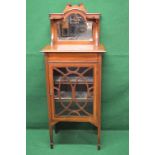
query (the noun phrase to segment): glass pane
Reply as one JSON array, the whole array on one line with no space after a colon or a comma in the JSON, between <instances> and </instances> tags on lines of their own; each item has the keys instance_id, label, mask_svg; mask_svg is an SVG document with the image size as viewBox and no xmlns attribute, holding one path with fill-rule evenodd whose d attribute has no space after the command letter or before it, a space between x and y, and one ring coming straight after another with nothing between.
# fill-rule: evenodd
<instances>
[{"instance_id":1,"label":"glass pane","mask_svg":"<svg viewBox=\"0 0 155 155\"><path fill-rule=\"evenodd\" d=\"M71 14L69 17L64 20L57 22L58 32L58 39L61 40L85 40L92 41L92 32L93 22L91 21L85 21L85 20L81 15L77 14Z\"/></svg>"},{"instance_id":2,"label":"glass pane","mask_svg":"<svg viewBox=\"0 0 155 155\"><path fill-rule=\"evenodd\" d=\"M93 114L93 68L91 67L55 67L53 72L54 82L54 90L55 110L55 115L58 116L89 116Z\"/></svg>"}]
</instances>

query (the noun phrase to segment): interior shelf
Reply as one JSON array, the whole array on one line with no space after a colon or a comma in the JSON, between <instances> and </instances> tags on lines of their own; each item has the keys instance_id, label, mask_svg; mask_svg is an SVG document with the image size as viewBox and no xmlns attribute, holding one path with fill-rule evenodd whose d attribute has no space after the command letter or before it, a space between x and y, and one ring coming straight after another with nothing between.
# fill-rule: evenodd
<instances>
[{"instance_id":1,"label":"interior shelf","mask_svg":"<svg viewBox=\"0 0 155 155\"><path fill-rule=\"evenodd\" d=\"M73 83L82 84L87 84L85 83L89 84L92 84L93 82L93 77L91 76L87 76L80 78L76 76L69 76L66 78L63 77L63 78L60 76L55 76L54 79L55 84L59 84L60 82L64 84L68 84L72 83L73 85Z\"/></svg>"},{"instance_id":2,"label":"interior shelf","mask_svg":"<svg viewBox=\"0 0 155 155\"><path fill-rule=\"evenodd\" d=\"M93 93L92 95L91 91L89 95L87 95L87 92L83 91L76 91L75 98L79 101L83 101L87 100L88 101L92 101L93 99ZM61 100L59 99L63 100L66 100L67 101L72 99L73 97L72 98L72 93L70 92L65 91L61 91L60 94L61 98L60 99L57 93L54 97L55 100Z\"/></svg>"}]
</instances>

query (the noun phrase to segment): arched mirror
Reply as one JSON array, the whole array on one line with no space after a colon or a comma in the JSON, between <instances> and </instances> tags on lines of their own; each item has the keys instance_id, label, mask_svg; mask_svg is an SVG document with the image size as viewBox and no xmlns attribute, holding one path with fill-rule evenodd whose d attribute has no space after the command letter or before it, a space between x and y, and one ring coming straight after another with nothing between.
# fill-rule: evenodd
<instances>
[{"instance_id":1,"label":"arched mirror","mask_svg":"<svg viewBox=\"0 0 155 155\"><path fill-rule=\"evenodd\" d=\"M60 21L59 20L57 24L58 32L58 40L85 40L92 41L92 30L93 22L91 21L86 21L80 14L74 13L70 15L66 18Z\"/></svg>"}]
</instances>

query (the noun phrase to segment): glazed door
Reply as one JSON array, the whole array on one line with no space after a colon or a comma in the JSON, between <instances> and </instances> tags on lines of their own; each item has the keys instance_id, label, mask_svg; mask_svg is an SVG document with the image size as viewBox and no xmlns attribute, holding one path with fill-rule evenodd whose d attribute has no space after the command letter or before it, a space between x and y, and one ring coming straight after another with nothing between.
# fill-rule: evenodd
<instances>
[{"instance_id":1,"label":"glazed door","mask_svg":"<svg viewBox=\"0 0 155 155\"><path fill-rule=\"evenodd\" d=\"M78 64L74 63L70 64L65 63L63 64L58 63L54 63L49 65L49 67L50 91L52 103L53 118L60 118L65 117L66 119L76 117L81 118L88 117L92 117L96 116L96 110L95 106L96 100L95 82L96 76L95 71L96 73L96 68L95 64Z\"/></svg>"}]
</instances>

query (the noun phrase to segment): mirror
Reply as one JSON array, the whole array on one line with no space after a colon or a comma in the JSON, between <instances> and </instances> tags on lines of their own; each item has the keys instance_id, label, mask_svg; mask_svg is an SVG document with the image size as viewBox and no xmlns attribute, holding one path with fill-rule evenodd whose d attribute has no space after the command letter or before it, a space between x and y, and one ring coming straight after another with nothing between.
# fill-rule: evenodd
<instances>
[{"instance_id":1,"label":"mirror","mask_svg":"<svg viewBox=\"0 0 155 155\"><path fill-rule=\"evenodd\" d=\"M85 21L85 20L81 15L77 14L73 13L75 14L72 14L65 19L61 21L59 21L57 22L58 34L58 39L61 40L85 40L92 41L92 30L93 22L91 21Z\"/></svg>"}]
</instances>

